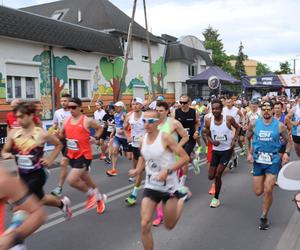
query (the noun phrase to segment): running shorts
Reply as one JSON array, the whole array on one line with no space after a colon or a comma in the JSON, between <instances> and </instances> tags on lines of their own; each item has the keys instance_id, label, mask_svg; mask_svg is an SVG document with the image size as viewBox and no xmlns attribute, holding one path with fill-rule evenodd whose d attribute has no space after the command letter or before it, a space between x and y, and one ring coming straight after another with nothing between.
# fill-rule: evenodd
<instances>
[{"instance_id":1,"label":"running shorts","mask_svg":"<svg viewBox=\"0 0 300 250\"><path fill-rule=\"evenodd\" d=\"M220 165L227 166L231 158L233 150L231 149L223 151L212 150L212 160L210 166L213 167L218 167Z\"/></svg>"},{"instance_id":2,"label":"running shorts","mask_svg":"<svg viewBox=\"0 0 300 250\"><path fill-rule=\"evenodd\" d=\"M32 194L36 195L40 200L44 197L45 193L44 192L43 187L46 182L47 178L47 175L44 169L42 168L40 168L33 172L29 173L23 173L19 172L19 175L21 179L25 184L29 190L29 193Z\"/></svg>"},{"instance_id":3,"label":"running shorts","mask_svg":"<svg viewBox=\"0 0 300 250\"><path fill-rule=\"evenodd\" d=\"M189 156L190 156L194 149L196 142L196 140L190 138L188 142L183 146L184 149L188 155Z\"/></svg>"},{"instance_id":4,"label":"running shorts","mask_svg":"<svg viewBox=\"0 0 300 250\"><path fill-rule=\"evenodd\" d=\"M149 198L153 201L158 204L161 200L164 204L171 198L175 198L179 199L183 197L185 195L178 193L180 192L176 191L173 193L161 192L156 190L145 188L143 194L143 198L145 198L145 197Z\"/></svg>"},{"instance_id":5,"label":"running shorts","mask_svg":"<svg viewBox=\"0 0 300 250\"><path fill-rule=\"evenodd\" d=\"M123 150L127 152L129 152L129 146L126 138L121 138L117 136L115 136L113 142L113 146L114 148L118 148L122 145Z\"/></svg>"},{"instance_id":6,"label":"running shorts","mask_svg":"<svg viewBox=\"0 0 300 250\"><path fill-rule=\"evenodd\" d=\"M297 144L300 144L300 136L292 135L293 142Z\"/></svg>"},{"instance_id":7,"label":"running shorts","mask_svg":"<svg viewBox=\"0 0 300 250\"><path fill-rule=\"evenodd\" d=\"M84 167L88 172L89 168L90 165L92 161L93 160L87 159L83 156L82 156L77 159L70 159L69 165L70 163L71 168L79 169L83 169Z\"/></svg>"},{"instance_id":8,"label":"running shorts","mask_svg":"<svg viewBox=\"0 0 300 250\"><path fill-rule=\"evenodd\" d=\"M136 147L132 147L133 156L135 160L138 160L141 155L140 150L140 148Z\"/></svg>"},{"instance_id":9,"label":"running shorts","mask_svg":"<svg viewBox=\"0 0 300 250\"><path fill-rule=\"evenodd\" d=\"M253 176L264 176L266 174L278 175L280 168L280 162L271 165L254 162L253 165Z\"/></svg>"}]
</instances>

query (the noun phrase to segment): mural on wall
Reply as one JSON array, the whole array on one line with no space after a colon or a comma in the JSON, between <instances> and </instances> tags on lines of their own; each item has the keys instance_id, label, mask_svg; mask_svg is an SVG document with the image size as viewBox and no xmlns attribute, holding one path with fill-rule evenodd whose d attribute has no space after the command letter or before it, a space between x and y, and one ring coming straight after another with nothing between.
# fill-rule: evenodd
<instances>
[{"instance_id":1,"label":"mural on wall","mask_svg":"<svg viewBox=\"0 0 300 250\"><path fill-rule=\"evenodd\" d=\"M132 79L127 87L125 93L124 91L124 95L128 94L129 95L133 95L133 88L136 87L144 87L146 95L148 92L148 87L145 83L143 79L143 76L139 75L137 77Z\"/></svg>"},{"instance_id":2,"label":"mural on wall","mask_svg":"<svg viewBox=\"0 0 300 250\"><path fill-rule=\"evenodd\" d=\"M155 82L155 91L158 93L156 94L161 94L162 92L162 87L161 85L162 81L167 74L167 67L164 61L163 57L161 57L153 63L151 69L152 67L152 72Z\"/></svg>"},{"instance_id":3,"label":"mural on wall","mask_svg":"<svg viewBox=\"0 0 300 250\"><path fill-rule=\"evenodd\" d=\"M5 79L4 79L2 74L0 71L0 98L6 98L6 90Z\"/></svg>"},{"instance_id":4,"label":"mural on wall","mask_svg":"<svg viewBox=\"0 0 300 250\"><path fill-rule=\"evenodd\" d=\"M61 57L55 56L53 66L54 64L54 83L55 105L55 109L59 109L60 107L60 97L62 93L68 93L70 92L69 88L68 79L68 72L67 67L70 65L76 65L75 62L68 57L66 56Z\"/></svg>"},{"instance_id":5,"label":"mural on wall","mask_svg":"<svg viewBox=\"0 0 300 250\"><path fill-rule=\"evenodd\" d=\"M122 93L126 91L126 84L124 83L120 83L121 78L122 74L123 63L124 63L123 59L119 57L114 59L115 60L111 60L107 57L102 57L100 60L100 67L103 77L104 75L105 80L109 82L110 87L112 91L114 102L117 101L117 97L119 89L120 87ZM105 92L107 92L106 89Z\"/></svg>"},{"instance_id":6,"label":"mural on wall","mask_svg":"<svg viewBox=\"0 0 300 250\"><path fill-rule=\"evenodd\" d=\"M51 86L51 82L50 75L51 77L50 67L51 69L50 62L50 51L43 51L40 55L36 55L33 59L33 61L40 62L41 62L39 69L41 83L40 81L41 106L42 110L41 111L41 115L42 119L51 119L52 117L52 111L51 113L52 107Z\"/></svg>"}]
</instances>

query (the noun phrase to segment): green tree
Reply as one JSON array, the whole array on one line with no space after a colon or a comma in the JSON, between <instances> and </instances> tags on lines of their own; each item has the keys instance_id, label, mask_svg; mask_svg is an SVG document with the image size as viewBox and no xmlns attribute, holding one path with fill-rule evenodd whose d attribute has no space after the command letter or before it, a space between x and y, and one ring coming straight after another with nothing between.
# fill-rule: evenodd
<instances>
[{"instance_id":1,"label":"green tree","mask_svg":"<svg viewBox=\"0 0 300 250\"><path fill-rule=\"evenodd\" d=\"M243 46L241 41L240 44L238 54L236 58L235 69L235 76L239 79L246 75L245 66L244 67L244 62L246 58L245 54L243 52Z\"/></svg>"},{"instance_id":2,"label":"green tree","mask_svg":"<svg viewBox=\"0 0 300 250\"><path fill-rule=\"evenodd\" d=\"M230 57L226 55L223 44L222 39L219 38L220 34L219 35L218 30L214 29L210 26L202 33L204 37L204 45L205 49L213 51L212 52L212 59L213 63L215 66L219 66L221 68L225 71L231 74L234 73L234 69L232 65L230 63Z\"/></svg>"},{"instance_id":3,"label":"green tree","mask_svg":"<svg viewBox=\"0 0 300 250\"><path fill-rule=\"evenodd\" d=\"M153 76L156 78L157 82L157 93L160 94L162 93L161 88L161 83L162 79L166 76L167 72L167 68L165 63L163 59L163 57L160 57L156 62L152 64L152 68L151 66Z\"/></svg>"},{"instance_id":4,"label":"green tree","mask_svg":"<svg viewBox=\"0 0 300 250\"><path fill-rule=\"evenodd\" d=\"M287 61L283 62L280 62L280 69L276 71L275 70L275 74L292 74L292 70L289 62Z\"/></svg>"},{"instance_id":5,"label":"green tree","mask_svg":"<svg viewBox=\"0 0 300 250\"><path fill-rule=\"evenodd\" d=\"M265 75L271 72L271 71L268 65L266 64L260 63L262 62L257 62L256 75L259 76Z\"/></svg>"}]
</instances>

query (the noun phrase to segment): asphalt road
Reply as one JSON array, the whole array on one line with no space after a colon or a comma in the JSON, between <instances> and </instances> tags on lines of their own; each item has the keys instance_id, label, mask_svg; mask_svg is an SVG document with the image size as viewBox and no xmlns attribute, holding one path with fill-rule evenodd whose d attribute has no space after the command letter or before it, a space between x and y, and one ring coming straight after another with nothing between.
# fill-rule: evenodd
<instances>
[{"instance_id":1,"label":"asphalt road","mask_svg":"<svg viewBox=\"0 0 300 250\"><path fill-rule=\"evenodd\" d=\"M182 216L174 230L168 232L163 225L157 228L152 228L155 245L155 249L166 250L196 250L200 249L217 250L271 250L275 249L281 236L285 230L295 209L294 205L291 201L293 194L275 187L274 200L269 217L272 226L266 231L261 231L257 228L261 211L261 198L256 197L252 191L252 183L249 166L246 162L244 157L240 158L238 168L223 177L223 185L220 197L221 207L213 209L209 207L211 198L208 194L210 183L207 178L207 170L204 162L199 176L190 171L187 183L193 193L192 197L186 204ZM43 227L26 241L28 249L48 250L75 249L85 250L89 249L94 250L104 249L119 250L130 250L143 249L140 239L140 217L139 212L142 191L139 195L139 203L133 207L128 207L124 200L130 192L132 186L128 181L127 173L132 164L127 159L121 159L118 164L121 173L116 177L107 177L105 171L109 166L102 161L98 160L93 161L91 172L101 190L108 194L109 198L106 212L99 216L94 209L87 212L84 208L85 195L65 185L64 194L71 197L74 215L71 221L65 222L60 211L52 208L48 209L49 213L48 220ZM56 184L58 176L58 169L53 169L45 189L49 192Z\"/></svg>"}]
</instances>

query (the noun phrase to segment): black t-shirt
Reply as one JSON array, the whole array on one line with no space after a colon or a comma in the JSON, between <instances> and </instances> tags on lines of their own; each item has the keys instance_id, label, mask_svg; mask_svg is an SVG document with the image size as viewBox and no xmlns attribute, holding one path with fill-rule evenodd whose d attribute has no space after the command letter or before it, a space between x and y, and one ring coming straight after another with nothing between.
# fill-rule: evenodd
<instances>
[{"instance_id":1,"label":"black t-shirt","mask_svg":"<svg viewBox=\"0 0 300 250\"><path fill-rule=\"evenodd\" d=\"M108 130L108 125L110 124L114 124L114 115L109 115L111 114L106 113L103 118L102 120L105 122L105 128L104 126L105 133L107 130L107 132L111 132L109 128L109 131Z\"/></svg>"},{"instance_id":2,"label":"black t-shirt","mask_svg":"<svg viewBox=\"0 0 300 250\"><path fill-rule=\"evenodd\" d=\"M190 139L192 139L195 132L196 116L196 112L195 110L190 108L188 112L184 112L180 109L176 109L175 114L175 119L179 121L187 132L188 132Z\"/></svg>"}]
</instances>

